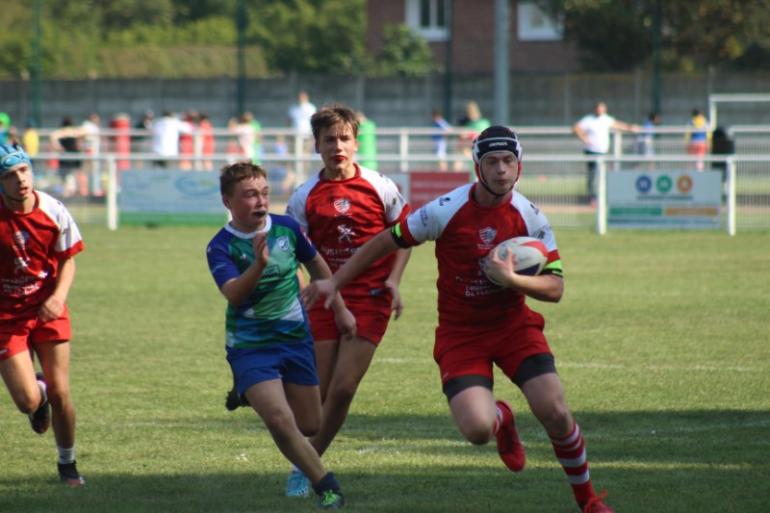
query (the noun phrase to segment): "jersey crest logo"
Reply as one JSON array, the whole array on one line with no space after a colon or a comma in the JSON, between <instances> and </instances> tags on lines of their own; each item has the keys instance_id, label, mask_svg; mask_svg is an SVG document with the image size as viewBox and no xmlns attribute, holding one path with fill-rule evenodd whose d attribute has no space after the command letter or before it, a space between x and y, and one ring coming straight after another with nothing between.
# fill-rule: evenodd
<instances>
[{"instance_id":1,"label":"jersey crest logo","mask_svg":"<svg viewBox=\"0 0 770 513\"><path fill-rule=\"evenodd\" d=\"M348 212L350 208L350 201L346 198L341 198L334 200L333 205L336 211L341 214L344 214Z\"/></svg>"},{"instance_id":2,"label":"jersey crest logo","mask_svg":"<svg viewBox=\"0 0 770 513\"><path fill-rule=\"evenodd\" d=\"M276 244L281 250L285 252L289 251L290 243L289 245L289 240L287 236L281 236L276 240Z\"/></svg>"},{"instance_id":3,"label":"jersey crest logo","mask_svg":"<svg viewBox=\"0 0 770 513\"><path fill-rule=\"evenodd\" d=\"M489 245L494 241L497 231L497 230L491 227L486 227L479 230L479 235L481 240L484 245Z\"/></svg>"},{"instance_id":4,"label":"jersey crest logo","mask_svg":"<svg viewBox=\"0 0 770 513\"><path fill-rule=\"evenodd\" d=\"M352 243L352 237L355 235L353 229L345 225L338 225L337 228L339 234L338 238L338 242L343 243L341 242Z\"/></svg>"}]
</instances>

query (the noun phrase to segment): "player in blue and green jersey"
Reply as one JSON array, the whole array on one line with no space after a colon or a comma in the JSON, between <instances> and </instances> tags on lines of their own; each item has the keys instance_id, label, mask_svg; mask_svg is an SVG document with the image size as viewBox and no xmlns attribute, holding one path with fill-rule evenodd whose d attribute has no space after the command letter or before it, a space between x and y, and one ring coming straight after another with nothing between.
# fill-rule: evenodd
<instances>
[{"instance_id":1,"label":"player in blue and green jersey","mask_svg":"<svg viewBox=\"0 0 770 513\"><path fill-rule=\"evenodd\" d=\"M261 168L245 161L224 167L221 174L220 186L223 201L233 219L215 235L207 249L208 264L214 280L227 301L225 332L227 358L233 373L237 393L243 396L265 423L280 451L310 479L322 509L337 509L345 503L334 475L326 471L318 454L306 438L317 431L321 422L321 401L313 344L305 311L299 299L298 266L304 264L312 280L331 277L329 268L292 218L268 213L269 191L266 172ZM355 332L355 320L338 295L334 303L335 320L340 330L351 337Z\"/></svg>"}]
</instances>

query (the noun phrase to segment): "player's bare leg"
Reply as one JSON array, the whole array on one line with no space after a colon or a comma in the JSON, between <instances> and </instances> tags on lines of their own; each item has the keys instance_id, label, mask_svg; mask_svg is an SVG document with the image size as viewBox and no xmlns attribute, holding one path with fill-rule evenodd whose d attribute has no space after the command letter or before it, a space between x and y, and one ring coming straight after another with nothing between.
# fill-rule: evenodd
<instances>
[{"instance_id":1,"label":"player's bare leg","mask_svg":"<svg viewBox=\"0 0 770 513\"><path fill-rule=\"evenodd\" d=\"M590 477L584 439L580 427L576 424L564 399L563 387L557 373L547 373L535 377L525 382L521 387L533 413L542 424L550 438L554 451L568 478L576 500L581 510L590 513L613 513L612 509L602 501L606 493L596 495Z\"/></svg>"},{"instance_id":2,"label":"player's bare leg","mask_svg":"<svg viewBox=\"0 0 770 513\"><path fill-rule=\"evenodd\" d=\"M487 443L493 435L493 430L496 417L494 398L490 390L481 386L472 386L461 391L452 397L449 403L451 413L455 423L463 436L470 442L476 445L482 445Z\"/></svg>"},{"instance_id":3,"label":"player's bare leg","mask_svg":"<svg viewBox=\"0 0 770 513\"><path fill-rule=\"evenodd\" d=\"M73 447L75 442L75 427L76 423L75 412L70 393L69 376L70 343L43 343L35 345L35 350L38 356L48 387L48 397L52 411L52 423L57 446L66 448Z\"/></svg>"},{"instance_id":4,"label":"player's bare leg","mask_svg":"<svg viewBox=\"0 0 770 513\"><path fill-rule=\"evenodd\" d=\"M69 378L70 344L66 342L59 343L49 342L35 344L35 349L41 364L47 385L48 399L51 405L52 421L53 430L59 456L58 469L61 481L69 486L76 487L83 486L86 482L77 469L75 454L75 440L76 418L74 406L71 398Z\"/></svg>"},{"instance_id":5,"label":"player's bare leg","mask_svg":"<svg viewBox=\"0 0 770 513\"><path fill-rule=\"evenodd\" d=\"M333 509L344 504L344 499L335 478L331 472L326 472L318 454L309 441L300 431L294 414L285 393L284 385L280 380L276 379L258 383L250 387L245 394L250 404L264 422L281 453L307 476L319 497L321 508ZM300 387L292 387L292 400L298 405L320 400L317 387L301 387L311 394L302 400L296 396L301 392ZM324 505L328 502L329 506Z\"/></svg>"},{"instance_id":6,"label":"player's bare leg","mask_svg":"<svg viewBox=\"0 0 770 513\"><path fill-rule=\"evenodd\" d=\"M297 426L301 433L306 437L315 435L320 427L322 414L320 391L318 386L311 386L299 385L291 383L284 383L284 390L287 401L294 415Z\"/></svg>"},{"instance_id":7,"label":"player's bare leg","mask_svg":"<svg viewBox=\"0 0 770 513\"><path fill-rule=\"evenodd\" d=\"M37 382L35 375L34 365L29 352L24 351L14 355L8 359L0 361L0 373L12 399L19 410L23 413L29 415L33 413L40 405L42 400L42 394Z\"/></svg>"},{"instance_id":8,"label":"player's bare leg","mask_svg":"<svg viewBox=\"0 0 770 513\"><path fill-rule=\"evenodd\" d=\"M296 465L314 482L319 481L325 473L323 466L316 452L298 428L294 415L285 396L283 384L280 379L275 379L258 383L250 387L245 394L256 413L261 417L272 436L277 446L287 459Z\"/></svg>"},{"instance_id":9,"label":"player's bare leg","mask_svg":"<svg viewBox=\"0 0 770 513\"><path fill-rule=\"evenodd\" d=\"M327 385L323 403L323 410L321 427L316 435L311 438L311 442L321 456L327 449L342 426L346 418L359 384L367 371L374 355L376 346L367 340L359 337L340 341L336 357L333 363L333 371ZM328 369L322 369L323 356L318 359L319 375L328 373Z\"/></svg>"},{"instance_id":10,"label":"player's bare leg","mask_svg":"<svg viewBox=\"0 0 770 513\"><path fill-rule=\"evenodd\" d=\"M316 366L319 379L322 402L325 401L326 395L336 365L338 350L339 352L340 341L335 338L330 340L318 340L314 342L314 349L316 357Z\"/></svg>"}]
</instances>

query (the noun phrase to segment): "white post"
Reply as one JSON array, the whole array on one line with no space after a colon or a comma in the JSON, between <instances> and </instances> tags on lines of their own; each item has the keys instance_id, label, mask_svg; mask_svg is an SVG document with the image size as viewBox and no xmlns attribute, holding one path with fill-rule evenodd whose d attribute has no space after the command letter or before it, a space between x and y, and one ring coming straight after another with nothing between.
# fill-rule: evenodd
<instances>
[{"instance_id":1,"label":"white post","mask_svg":"<svg viewBox=\"0 0 770 513\"><path fill-rule=\"evenodd\" d=\"M728 189L727 206L728 210L727 215L727 228L730 236L734 236L736 233L736 198L737 194L736 187L736 177L737 177L735 160L732 158L727 158L727 181Z\"/></svg>"},{"instance_id":2,"label":"white post","mask_svg":"<svg viewBox=\"0 0 770 513\"><path fill-rule=\"evenodd\" d=\"M116 160L114 154L107 154L107 161L108 174L107 189L106 207L107 221L107 226L109 230L116 230L118 227L118 216L117 193L118 186L117 179L117 169Z\"/></svg>"},{"instance_id":3,"label":"white post","mask_svg":"<svg viewBox=\"0 0 770 513\"><path fill-rule=\"evenodd\" d=\"M598 158L596 161L597 171L598 171L596 179L598 179L597 188L597 231L600 236L606 234L607 228L607 190L606 183L607 177L606 166L606 162L604 158Z\"/></svg>"},{"instance_id":4,"label":"white post","mask_svg":"<svg viewBox=\"0 0 770 513\"><path fill-rule=\"evenodd\" d=\"M399 137L399 147L400 163L399 168L402 173L408 172L409 139L407 129L401 129Z\"/></svg>"}]
</instances>

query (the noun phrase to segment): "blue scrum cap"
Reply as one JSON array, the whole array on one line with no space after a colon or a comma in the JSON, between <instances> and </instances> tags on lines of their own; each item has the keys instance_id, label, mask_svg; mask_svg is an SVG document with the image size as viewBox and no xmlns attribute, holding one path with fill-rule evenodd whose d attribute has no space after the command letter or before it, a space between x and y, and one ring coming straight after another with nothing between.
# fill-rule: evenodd
<instances>
[{"instance_id":1,"label":"blue scrum cap","mask_svg":"<svg viewBox=\"0 0 770 513\"><path fill-rule=\"evenodd\" d=\"M512 153L520 163L522 156L522 147L515 132L504 126L498 125L493 125L482 131L474 141L472 153L474 162L479 165L485 154L500 151L507 151Z\"/></svg>"},{"instance_id":2,"label":"blue scrum cap","mask_svg":"<svg viewBox=\"0 0 770 513\"><path fill-rule=\"evenodd\" d=\"M20 164L25 163L31 166L31 161L28 155L20 145L16 144L0 144L0 175L1 175Z\"/></svg>"}]
</instances>

